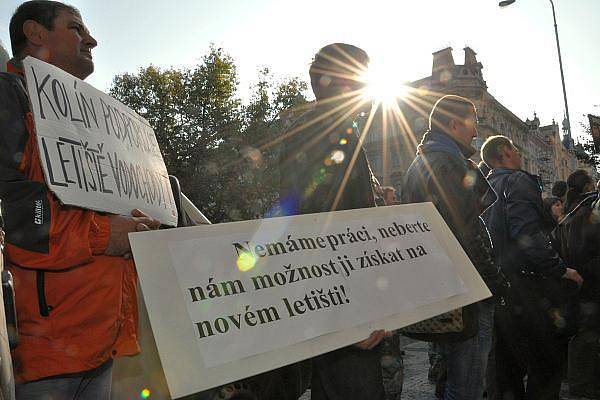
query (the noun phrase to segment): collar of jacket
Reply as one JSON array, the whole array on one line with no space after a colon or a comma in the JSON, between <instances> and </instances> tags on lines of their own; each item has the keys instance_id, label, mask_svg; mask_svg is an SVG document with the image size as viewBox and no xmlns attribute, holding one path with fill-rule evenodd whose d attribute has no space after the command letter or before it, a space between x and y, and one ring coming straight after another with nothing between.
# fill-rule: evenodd
<instances>
[{"instance_id":1,"label":"collar of jacket","mask_svg":"<svg viewBox=\"0 0 600 400\"><path fill-rule=\"evenodd\" d=\"M425 154L429 152L441 151L449 153L459 157L462 157L467 159L477 152L472 146L466 146L456 140L447 134L439 131L429 131L424 134L425 142L420 144L417 149L417 154Z\"/></svg>"},{"instance_id":2,"label":"collar of jacket","mask_svg":"<svg viewBox=\"0 0 600 400\"><path fill-rule=\"evenodd\" d=\"M513 169L503 167L493 168L488 175L486 179L491 180L499 176L511 174L516 172L520 172L524 174L534 181L538 186L541 192L543 192L543 184L540 177L537 175L535 175L521 169Z\"/></svg>"},{"instance_id":3,"label":"collar of jacket","mask_svg":"<svg viewBox=\"0 0 600 400\"><path fill-rule=\"evenodd\" d=\"M13 58L8 61L6 65L7 69L7 72L14 73L23 76L24 72L22 62L22 60L20 59Z\"/></svg>"},{"instance_id":4,"label":"collar of jacket","mask_svg":"<svg viewBox=\"0 0 600 400\"><path fill-rule=\"evenodd\" d=\"M493 168L488 175L488 178L490 178L502 175L511 174L517 172L521 172L525 174L531 178L539 182L539 176L537 175L531 174L528 172L521 169L514 169L503 167L499 167L497 168Z\"/></svg>"},{"instance_id":5,"label":"collar of jacket","mask_svg":"<svg viewBox=\"0 0 600 400\"><path fill-rule=\"evenodd\" d=\"M290 128L294 128L306 124L306 129L313 129L317 128L321 131L323 127L334 129L346 124L352 124L353 130L356 137L360 137L358 124L355 122L358 116L358 112L348 114L349 107L339 107L342 102L322 101L313 101L306 106L306 110L295 119Z\"/></svg>"}]
</instances>

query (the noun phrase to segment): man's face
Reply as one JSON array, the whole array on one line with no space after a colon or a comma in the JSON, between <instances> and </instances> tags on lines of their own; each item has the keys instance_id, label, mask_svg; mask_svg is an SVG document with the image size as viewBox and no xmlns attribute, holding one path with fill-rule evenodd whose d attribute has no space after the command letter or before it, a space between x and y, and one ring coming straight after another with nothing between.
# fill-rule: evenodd
<instances>
[{"instance_id":1,"label":"man's face","mask_svg":"<svg viewBox=\"0 0 600 400\"><path fill-rule=\"evenodd\" d=\"M41 59L60 68L65 71L83 80L92 73L94 68L91 49L97 46L97 42L90 34L88 30L83 23L81 16L64 9L59 12L54 21L54 28L50 31L46 31L41 50Z\"/></svg>"},{"instance_id":2,"label":"man's face","mask_svg":"<svg viewBox=\"0 0 600 400\"><path fill-rule=\"evenodd\" d=\"M354 73L354 71L344 69L335 71L330 74L324 73L320 79L318 93L314 92L317 98L322 98L333 97L352 92L357 92L363 89L367 84L361 80L359 74Z\"/></svg>"},{"instance_id":3,"label":"man's face","mask_svg":"<svg viewBox=\"0 0 600 400\"><path fill-rule=\"evenodd\" d=\"M393 205L397 200L396 196L395 191L389 190L384 193L384 201L386 205Z\"/></svg>"},{"instance_id":4,"label":"man's face","mask_svg":"<svg viewBox=\"0 0 600 400\"><path fill-rule=\"evenodd\" d=\"M556 201L551 207L551 212L553 217L557 222L562 218L563 214L563 206L561 201Z\"/></svg>"},{"instance_id":5,"label":"man's face","mask_svg":"<svg viewBox=\"0 0 600 400\"><path fill-rule=\"evenodd\" d=\"M511 169L521 169L522 163L520 153L518 149L513 146L506 146L503 148L502 161L504 166Z\"/></svg>"},{"instance_id":6,"label":"man's face","mask_svg":"<svg viewBox=\"0 0 600 400\"><path fill-rule=\"evenodd\" d=\"M477 123L477 116L475 110L464 119L453 119L453 127L451 127L451 132L455 139L465 146L470 146L473 138L477 137L477 131L476 127Z\"/></svg>"}]
</instances>

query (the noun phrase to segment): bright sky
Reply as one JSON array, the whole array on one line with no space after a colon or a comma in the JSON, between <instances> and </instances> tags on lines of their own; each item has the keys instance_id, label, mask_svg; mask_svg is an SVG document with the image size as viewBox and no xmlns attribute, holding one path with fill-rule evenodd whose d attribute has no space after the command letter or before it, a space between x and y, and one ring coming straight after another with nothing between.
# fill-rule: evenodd
<instances>
[{"instance_id":1,"label":"bright sky","mask_svg":"<svg viewBox=\"0 0 600 400\"><path fill-rule=\"evenodd\" d=\"M277 77L298 76L308 80L307 67L314 53L322 46L335 41L342 41L360 46L370 54L372 61L395 73L396 79L403 81L420 79L431 73L432 52L453 46L455 62L462 65L464 58L462 48L468 45L476 51L484 67L483 74L491 93L523 120L537 112L542 124L549 124L554 117L560 123L564 108L550 2L545 0L518 0L508 8L499 8L496 0L369 0L306 0L302 2L286 0L180 0L167 2L154 0L74 0L70 3L79 8L88 27L100 44L94 52L96 71L87 81L101 90L107 90L114 75L126 72L136 72L140 67L152 64L162 67L192 66L206 53L211 42L223 48L234 57L239 72L241 95L245 97L261 66L269 66ZM555 0L557 17L573 133L577 137L586 113L600 114L600 23L600 0ZM0 40L9 48L8 22L14 10L21 2L17 0L1 0L0 5Z\"/></svg>"}]
</instances>

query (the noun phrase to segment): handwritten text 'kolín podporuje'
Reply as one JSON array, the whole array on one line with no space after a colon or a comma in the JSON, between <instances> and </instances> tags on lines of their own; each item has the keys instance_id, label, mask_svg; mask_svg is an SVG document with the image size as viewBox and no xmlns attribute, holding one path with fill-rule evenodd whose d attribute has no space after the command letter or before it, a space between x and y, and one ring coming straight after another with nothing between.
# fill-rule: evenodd
<instances>
[{"instance_id":1,"label":"handwritten text 'kol\u00edn podporuje'","mask_svg":"<svg viewBox=\"0 0 600 400\"><path fill-rule=\"evenodd\" d=\"M99 193L111 198L138 200L153 206L169 208L173 203L167 172L163 167L159 147L152 129L145 122L109 97L88 87L72 76L70 80L53 76L52 72L42 72L31 66L34 96L32 100L37 108L39 117L45 121L71 124L78 133L66 131L59 137L48 137L40 133L40 151L47 171L49 184L54 187L76 188L85 193Z\"/></svg>"},{"instance_id":2,"label":"handwritten text 'kol\u00edn podporuje'","mask_svg":"<svg viewBox=\"0 0 600 400\"><path fill-rule=\"evenodd\" d=\"M152 129L137 118L110 104L100 97L95 98L77 88L78 80L73 78L73 88L67 86L64 81L54 78L49 72L43 76L37 77L36 70L33 66L31 70L34 78L36 98L34 99L39 107L40 119L57 121L66 120L91 132L98 131L108 136L112 136L123 143L127 148L134 148L148 154L160 154L160 149Z\"/></svg>"},{"instance_id":3,"label":"handwritten text 'kol\u00edn podporuje'","mask_svg":"<svg viewBox=\"0 0 600 400\"><path fill-rule=\"evenodd\" d=\"M226 296L241 295L248 292L266 290L309 280L319 280L338 277L350 278L354 271L380 267L414 260L428 255L428 251L422 243L410 247L394 246L385 251L381 249L362 250L361 254L350 257L346 254L341 254L322 262L305 265L283 264L280 271L265 273L244 275L242 279L229 280L217 282L211 276L206 284L187 288L191 303L211 301ZM343 284L321 286L317 283L304 294L296 298L280 297L280 304L270 304L265 307L255 307L246 303L243 312L237 312L194 323L200 339L260 325L274 323L284 318L294 318L310 312L316 312L342 306L351 302L351 295ZM431 233L429 225L421 220L413 223L402 223L393 222L390 226L378 227L375 236L364 227L354 231L349 228L344 232L295 238L291 235L287 236L286 241L258 244L247 241L231 243L238 257L248 257L255 260L266 257L284 255L301 251L316 251L323 249L338 251L348 246L362 242L377 242L413 234Z\"/></svg>"}]
</instances>

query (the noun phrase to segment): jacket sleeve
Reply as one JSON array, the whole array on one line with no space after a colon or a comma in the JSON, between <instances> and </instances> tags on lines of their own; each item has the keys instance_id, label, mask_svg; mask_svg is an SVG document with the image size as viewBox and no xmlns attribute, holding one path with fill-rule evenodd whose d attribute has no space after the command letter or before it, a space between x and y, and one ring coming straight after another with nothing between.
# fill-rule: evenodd
<instances>
[{"instance_id":1,"label":"jacket sleeve","mask_svg":"<svg viewBox=\"0 0 600 400\"><path fill-rule=\"evenodd\" d=\"M0 74L0 195L4 209L8 260L13 264L28 268L48 270L57 270L70 268L91 261L93 254L102 254L107 246L110 233L109 217L87 210L63 205L48 189L44 181L34 133L33 120L21 78L7 74Z\"/></svg>"},{"instance_id":2,"label":"jacket sleeve","mask_svg":"<svg viewBox=\"0 0 600 400\"><path fill-rule=\"evenodd\" d=\"M541 193L535 181L523 173L517 171L506 186L505 194L506 198L506 214L509 238L516 242L518 247L526 256L531 267L535 268L534 272L550 277L560 277L566 272L566 266L552 246L549 237L543 233L542 224L542 214Z\"/></svg>"},{"instance_id":3,"label":"jacket sleeve","mask_svg":"<svg viewBox=\"0 0 600 400\"><path fill-rule=\"evenodd\" d=\"M494 294L501 294L504 289L506 282L499 268L495 265L491 252L491 246L485 225L478 215L477 195L469 187L472 177L468 176L471 172L463 165L449 158L445 158L434 167L435 174L431 172L428 182L428 190L436 207L476 268L486 284Z\"/></svg>"}]
</instances>

